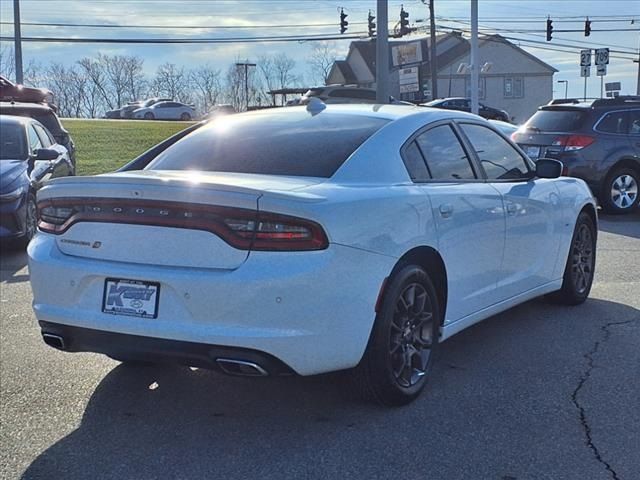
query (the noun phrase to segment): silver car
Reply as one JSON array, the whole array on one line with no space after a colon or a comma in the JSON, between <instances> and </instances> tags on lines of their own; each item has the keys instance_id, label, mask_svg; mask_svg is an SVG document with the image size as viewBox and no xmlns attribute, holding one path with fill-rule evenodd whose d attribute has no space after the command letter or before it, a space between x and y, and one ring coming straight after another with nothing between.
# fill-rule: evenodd
<instances>
[{"instance_id":1,"label":"silver car","mask_svg":"<svg viewBox=\"0 0 640 480\"><path fill-rule=\"evenodd\" d=\"M143 107L138 109L133 112L133 118L138 119L155 120L153 119L168 120L176 120L189 121L197 118L196 112L194 107L179 102L171 101L162 101L147 107Z\"/></svg>"}]
</instances>

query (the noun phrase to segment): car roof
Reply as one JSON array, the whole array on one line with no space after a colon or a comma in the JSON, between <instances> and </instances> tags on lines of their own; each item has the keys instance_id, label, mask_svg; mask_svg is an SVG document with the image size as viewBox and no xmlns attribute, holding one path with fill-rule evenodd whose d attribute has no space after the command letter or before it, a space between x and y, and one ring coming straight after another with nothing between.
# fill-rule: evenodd
<instances>
[{"instance_id":1,"label":"car roof","mask_svg":"<svg viewBox=\"0 0 640 480\"><path fill-rule=\"evenodd\" d=\"M35 123L40 123L28 117L9 115L2 114L0 117L0 124L20 124Z\"/></svg>"},{"instance_id":2,"label":"car roof","mask_svg":"<svg viewBox=\"0 0 640 480\"><path fill-rule=\"evenodd\" d=\"M55 113L51 107L45 104L40 103L20 102L6 102L2 101L4 102L0 102L0 108L4 110L9 109L34 110L32 111L50 112Z\"/></svg>"},{"instance_id":3,"label":"car roof","mask_svg":"<svg viewBox=\"0 0 640 480\"><path fill-rule=\"evenodd\" d=\"M458 118L463 119L467 118L477 120L481 118L466 112L451 110L444 110L421 106L378 104L323 104L325 108L321 110L314 110L311 105L303 106L294 106L260 110L240 114L243 115L285 115L289 112L305 109L311 110L312 114L321 115L329 113L335 115L363 116L384 119L390 121L394 121L405 117L414 116L421 117L425 124L443 119Z\"/></svg>"}]
</instances>

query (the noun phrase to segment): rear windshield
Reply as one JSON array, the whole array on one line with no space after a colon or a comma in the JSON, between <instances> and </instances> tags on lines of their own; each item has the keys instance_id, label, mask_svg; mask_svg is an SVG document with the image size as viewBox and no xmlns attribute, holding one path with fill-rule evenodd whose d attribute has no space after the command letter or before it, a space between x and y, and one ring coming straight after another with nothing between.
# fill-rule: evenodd
<instances>
[{"instance_id":1,"label":"rear windshield","mask_svg":"<svg viewBox=\"0 0 640 480\"><path fill-rule=\"evenodd\" d=\"M0 160L5 160L9 159L14 160L23 160L27 157L24 127L20 124L8 123L3 122L1 125L2 135L0 135Z\"/></svg>"},{"instance_id":2,"label":"rear windshield","mask_svg":"<svg viewBox=\"0 0 640 480\"><path fill-rule=\"evenodd\" d=\"M526 122L526 127L544 132L571 132L579 130L582 126L587 116L586 112L578 110L563 110L550 109L546 110L539 110Z\"/></svg>"},{"instance_id":3,"label":"rear windshield","mask_svg":"<svg viewBox=\"0 0 640 480\"><path fill-rule=\"evenodd\" d=\"M220 117L179 141L159 155L147 168L153 170L187 170L319 177L330 178L350 155L368 138L388 122L388 120L355 115L323 113L313 115L300 107L300 110L283 113L255 113L244 115Z\"/></svg>"}]
</instances>

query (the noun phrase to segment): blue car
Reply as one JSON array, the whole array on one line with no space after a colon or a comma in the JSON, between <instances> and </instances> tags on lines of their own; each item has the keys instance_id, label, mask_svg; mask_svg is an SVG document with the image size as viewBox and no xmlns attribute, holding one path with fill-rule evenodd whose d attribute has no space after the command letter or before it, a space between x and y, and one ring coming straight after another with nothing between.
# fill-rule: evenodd
<instances>
[{"instance_id":1,"label":"blue car","mask_svg":"<svg viewBox=\"0 0 640 480\"><path fill-rule=\"evenodd\" d=\"M26 245L36 232L36 210L35 195L38 188L49 178L70 175L73 171L73 166L66 148L56 143L55 139L39 121L29 118L5 115L0 115L0 241L11 240Z\"/></svg>"}]
</instances>

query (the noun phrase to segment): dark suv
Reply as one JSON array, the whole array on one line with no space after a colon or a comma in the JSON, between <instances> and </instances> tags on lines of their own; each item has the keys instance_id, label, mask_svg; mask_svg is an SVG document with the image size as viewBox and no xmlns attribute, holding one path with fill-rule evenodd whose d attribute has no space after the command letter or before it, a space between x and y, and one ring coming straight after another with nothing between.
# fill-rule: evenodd
<instances>
[{"instance_id":1,"label":"dark suv","mask_svg":"<svg viewBox=\"0 0 640 480\"><path fill-rule=\"evenodd\" d=\"M5 102L0 102L0 114L27 117L33 118L43 124L53 136L58 144L63 145L67 150L73 166L72 174L75 174L76 164L75 145L68 132L61 124L55 112L49 105L41 103Z\"/></svg>"},{"instance_id":2,"label":"dark suv","mask_svg":"<svg viewBox=\"0 0 640 480\"><path fill-rule=\"evenodd\" d=\"M612 213L626 213L634 211L639 202L640 170L640 97L621 96L616 98L582 102L572 99L543 106L511 137L533 160L544 157L557 159L563 162L565 175L581 178L587 182L605 211Z\"/></svg>"}]
</instances>

